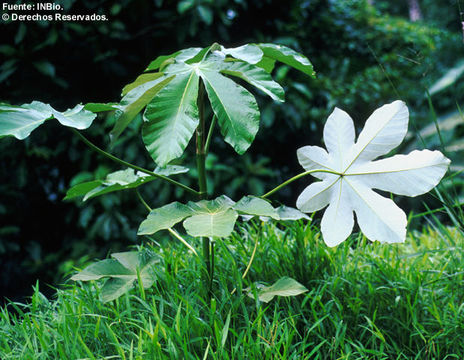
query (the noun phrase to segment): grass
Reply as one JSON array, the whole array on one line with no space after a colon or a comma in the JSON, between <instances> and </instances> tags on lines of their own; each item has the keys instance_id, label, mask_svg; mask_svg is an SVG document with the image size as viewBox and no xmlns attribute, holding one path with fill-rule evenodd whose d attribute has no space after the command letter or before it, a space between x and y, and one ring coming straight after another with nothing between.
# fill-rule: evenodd
<instances>
[{"instance_id":1,"label":"grass","mask_svg":"<svg viewBox=\"0 0 464 360\"><path fill-rule=\"evenodd\" d=\"M216 243L216 268L213 298L209 301L201 281L203 263L178 243L166 243L162 249L148 245L163 255L165 263L156 270L158 279L153 287L144 291L137 287L115 301L105 304L98 300L101 283L69 283L57 289L55 299L47 300L36 287L29 304L11 303L0 311L0 359L284 359L460 359L464 351L464 291L462 287L464 272L463 250L464 240L460 232L442 225L411 233L405 244L383 245L368 242L361 236L355 236L337 248L328 248L322 241L317 227L307 223L279 224L251 222L244 226L229 239ZM277 298L266 304L247 296L242 290L256 281L272 283L283 276L290 276L306 286L310 291L296 297ZM255 261L246 279L240 279L257 238L259 243ZM238 292L230 294L236 286Z\"/></svg>"}]
</instances>

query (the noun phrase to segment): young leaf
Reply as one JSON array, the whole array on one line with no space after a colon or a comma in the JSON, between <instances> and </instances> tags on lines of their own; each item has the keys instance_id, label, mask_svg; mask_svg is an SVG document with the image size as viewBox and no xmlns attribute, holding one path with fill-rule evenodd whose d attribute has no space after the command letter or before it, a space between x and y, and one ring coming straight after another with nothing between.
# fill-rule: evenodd
<instances>
[{"instance_id":1,"label":"young leaf","mask_svg":"<svg viewBox=\"0 0 464 360\"><path fill-rule=\"evenodd\" d=\"M312 219L309 216L302 212L294 208L285 206L281 206L276 209L279 216L280 220L297 220L304 219L308 220Z\"/></svg>"},{"instance_id":2,"label":"young leaf","mask_svg":"<svg viewBox=\"0 0 464 360\"><path fill-rule=\"evenodd\" d=\"M205 87L213 110L218 119L222 135L224 136L226 142L230 144L238 154L243 154L249 147L253 141L259 127L259 113L258 106L254 97L251 93L231 80L225 77L213 69L208 69L205 65L200 74L205 84Z\"/></svg>"},{"instance_id":3,"label":"young leaf","mask_svg":"<svg viewBox=\"0 0 464 360\"><path fill-rule=\"evenodd\" d=\"M64 112L60 112L54 109L50 105L35 101L21 106L13 106L5 104L0 104L0 136L13 136L20 140L22 140L29 136L32 131L49 119L54 118L59 121L62 125L79 129L84 129L88 128L96 117L92 112L85 110L83 105L76 105L75 107Z\"/></svg>"},{"instance_id":4,"label":"young leaf","mask_svg":"<svg viewBox=\"0 0 464 360\"><path fill-rule=\"evenodd\" d=\"M105 303L109 302L118 298L124 294L132 289L134 285L135 279L131 278L121 278L111 277L106 281L101 290L101 300Z\"/></svg>"},{"instance_id":5,"label":"young leaf","mask_svg":"<svg viewBox=\"0 0 464 360\"><path fill-rule=\"evenodd\" d=\"M122 295L131 289L138 278L137 272L139 272L143 287L148 288L152 286L155 280L155 274L152 268L160 262L160 256L151 252L124 252L122 253L116 253L112 254L113 259L106 259L90 265L80 272L71 277L71 280L78 281L84 281L97 280L105 278L108 279L102 288L102 299L104 303L115 299Z\"/></svg>"},{"instance_id":6,"label":"young leaf","mask_svg":"<svg viewBox=\"0 0 464 360\"><path fill-rule=\"evenodd\" d=\"M257 197L251 196L245 196L232 207L239 212L250 215L259 216L271 217L277 220L281 219L280 218L277 211L265 200Z\"/></svg>"},{"instance_id":7,"label":"young leaf","mask_svg":"<svg viewBox=\"0 0 464 360\"><path fill-rule=\"evenodd\" d=\"M109 174L105 180L97 180L81 183L74 186L68 190L64 199L65 200L76 198L74 197L84 196L83 201L111 192L135 188L146 183L156 179L156 177L138 172L137 173L132 169L128 169L124 170L120 170ZM188 169L180 166L173 166L169 165L164 168L157 168L153 171L157 174L167 176L175 174L184 173L188 171Z\"/></svg>"},{"instance_id":8,"label":"young leaf","mask_svg":"<svg viewBox=\"0 0 464 360\"><path fill-rule=\"evenodd\" d=\"M276 296L296 296L303 293L308 291L308 289L293 279L288 277L284 277L275 282L272 286L266 287L262 286L258 288L258 292L257 294L260 301L268 303ZM247 295L252 298L254 298L254 295L250 288L247 289Z\"/></svg>"},{"instance_id":9,"label":"young leaf","mask_svg":"<svg viewBox=\"0 0 464 360\"><path fill-rule=\"evenodd\" d=\"M141 223L138 231L138 235L146 235L153 234L160 230L167 229L172 227L176 224L192 214L192 211L189 207L178 202L174 202L159 208L155 209L151 211L147 218Z\"/></svg>"},{"instance_id":10,"label":"young leaf","mask_svg":"<svg viewBox=\"0 0 464 360\"><path fill-rule=\"evenodd\" d=\"M112 259L107 259L96 262L90 265L80 272L72 276L70 280L79 281L77 280L83 281L98 280L105 277L131 278L132 272L116 260Z\"/></svg>"},{"instance_id":11,"label":"young leaf","mask_svg":"<svg viewBox=\"0 0 464 360\"><path fill-rule=\"evenodd\" d=\"M169 66L170 72L174 70L177 74L175 78L161 90L147 107L144 114L143 140L148 151L156 163L162 167L172 160L182 155L198 124L198 115L197 98L198 94L199 78L197 74L190 65L184 64L175 64Z\"/></svg>"},{"instance_id":12,"label":"young leaf","mask_svg":"<svg viewBox=\"0 0 464 360\"><path fill-rule=\"evenodd\" d=\"M312 77L315 77L315 73L312 65L308 59L303 55L285 46L268 43L260 43L256 44L263 52L265 57L275 60L279 61L292 67Z\"/></svg>"},{"instance_id":13,"label":"young leaf","mask_svg":"<svg viewBox=\"0 0 464 360\"><path fill-rule=\"evenodd\" d=\"M408 155L397 155L387 159L372 161L381 155L386 154L401 143L407 132L408 110L403 101L396 101L378 109L369 117L356 143L353 120L344 111L337 109L330 115L324 128L324 139L328 152L317 146L307 146L299 149L297 153L299 161L307 171L322 169L332 173L316 172L311 174L322 180L308 186L297 199L297 207L304 212L312 212L328 206L322 218L321 229L325 243L330 246L337 245L346 239L352 231L354 223L353 211L361 229L369 240L389 243L405 241L407 220L405 214L391 199L385 198L374 192L372 188L409 196L416 196L427 192L437 185L448 169L450 160L437 151L422 150L412 152Z\"/></svg>"},{"instance_id":14,"label":"young leaf","mask_svg":"<svg viewBox=\"0 0 464 360\"><path fill-rule=\"evenodd\" d=\"M230 235L233 230L238 215L236 211L230 207L235 203L225 196L222 196L210 201L204 200L194 203L189 201L188 205L192 211L192 215L183 222L184 227L189 235L194 236L221 237L226 237Z\"/></svg>"}]
</instances>

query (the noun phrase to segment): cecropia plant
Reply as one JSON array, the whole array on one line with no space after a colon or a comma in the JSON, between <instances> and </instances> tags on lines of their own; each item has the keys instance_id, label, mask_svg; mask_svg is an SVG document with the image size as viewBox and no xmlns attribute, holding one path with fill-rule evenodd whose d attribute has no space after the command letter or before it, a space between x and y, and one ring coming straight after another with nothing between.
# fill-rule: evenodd
<instances>
[{"instance_id":1,"label":"cecropia plant","mask_svg":"<svg viewBox=\"0 0 464 360\"><path fill-rule=\"evenodd\" d=\"M300 164L314 176L322 181L313 183L306 188L297 199L297 207L304 212L313 212L328 206L322 218L321 229L324 240L328 246L335 246L341 243L351 234L354 224L354 212L362 232L372 241L395 243L405 241L407 220L406 215L392 200L381 196L371 189L376 189L412 197L426 193L436 186L447 171L450 161L440 151L416 150L406 155L396 155L389 158L373 161L380 156L388 153L402 142L407 132L409 114L406 104L399 100L379 108L369 117L355 144L355 124L346 112L336 108L329 117L324 128L323 136L327 150L317 146L306 146L299 149L297 153Z\"/></svg>"}]
</instances>

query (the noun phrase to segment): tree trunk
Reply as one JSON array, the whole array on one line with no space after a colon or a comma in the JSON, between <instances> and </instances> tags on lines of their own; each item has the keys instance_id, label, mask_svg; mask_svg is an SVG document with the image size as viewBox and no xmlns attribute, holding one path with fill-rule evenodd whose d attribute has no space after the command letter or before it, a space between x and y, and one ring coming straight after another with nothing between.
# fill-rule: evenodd
<instances>
[{"instance_id":1,"label":"tree trunk","mask_svg":"<svg viewBox=\"0 0 464 360\"><path fill-rule=\"evenodd\" d=\"M414 22L422 19L422 15L419 3L419 0L408 0L409 13L409 17L412 22Z\"/></svg>"}]
</instances>

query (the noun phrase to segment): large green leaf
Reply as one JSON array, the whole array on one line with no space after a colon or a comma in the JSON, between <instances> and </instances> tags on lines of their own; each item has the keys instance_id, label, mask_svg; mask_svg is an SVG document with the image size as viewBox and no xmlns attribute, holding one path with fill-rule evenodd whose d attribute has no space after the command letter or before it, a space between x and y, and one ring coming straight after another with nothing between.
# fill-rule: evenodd
<instances>
[{"instance_id":1,"label":"large green leaf","mask_svg":"<svg viewBox=\"0 0 464 360\"><path fill-rule=\"evenodd\" d=\"M183 63L169 66L169 70L167 74L175 73L176 77L161 90L147 107L144 114L143 138L146 148L156 163L162 167L172 160L182 155L198 124L198 111L197 102L199 79L197 73L192 66Z\"/></svg>"},{"instance_id":2,"label":"large green leaf","mask_svg":"<svg viewBox=\"0 0 464 360\"><path fill-rule=\"evenodd\" d=\"M208 68L207 62L201 69L200 75L204 82L209 99L214 112L218 119L222 135L224 136L226 142L230 144L238 154L243 154L249 147L253 141L259 127L259 118L260 116L258 106L253 95L245 89L226 77L217 72L214 68Z\"/></svg>"},{"instance_id":3,"label":"large green leaf","mask_svg":"<svg viewBox=\"0 0 464 360\"><path fill-rule=\"evenodd\" d=\"M111 255L113 259L106 259L90 265L80 272L71 277L71 280L78 281L86 281L97 280L107 278L101 293L103 302L107 302L115 299L122 295L131 289L139 276L144 288L148 288L152 286L155 280L154 266L160 262L160 258L157 254L146 251L144 252L131 252L115 253Z\"/></svg>"},{"instance_id":4,"label":"large green leaf","mask_svg":"<svg viewBox=\"0 0 464 360\"><path fill-rule=\"evenodd\" d=\"M308 289L294 279L287 277L283 277L271 286L267 287L258 285L258 290L257 294L260 301L267 302L271 301L275 296L295 296L303 293L308 291ZM248 296L254 298L253 293L250 288L246 289Z\"/></svg>"},{"instance_id":5,"label":"large green leaf","mask_svg":"<svg viewBox=\"0 0 464 360\"><path fill-rule=\"evenodd\" d=\"M156 179L157 178L140 172L136 172L132 169L127 169L125 170L121 170L111 173L103 180L97 180L81 183L74 186L68 190L64 200L68 200L80 196L84 196L83 201L111 192L135 188L141 185ZM188 171L188 169L180 166L169 165L165 168L157 168L153 171L157 174L167 176L175 174L184 173Z\"/></svg>"},{"instance_id":6,"label":"large green leaf","mask_svg":"<svg viewBox=\"0 0 464 360\"><path fill-rule=\"evenodd\" d=\"M285 100L284 95L284 89L276 82L272 78L268 72L259 67L250 65L240 61L235 61L231 62L224 62L220 72L229 75L239 77L262 91L271 97L273 100L282 102Z\"/></svg>"},{"instance_id":7,"label":"large green leaf","mask_svg":"<svg viewBox=\"0 0 464 360\"><path fill-rule=\"evenodd\" d=\"M257 197L251 196L245 196L232 207L241 213L256 216L260 216L271 217L278 220L280 219L277 210L273 208L271 204L270 204L265 200Z\"/></svg>"},{"instance_id":8,"label":"large green leaf","mask_svg":"<svg viewBox=\"0 0 464 360\"><path fill-rule=\"evenodd\" d=\"M174 202L159 208L155 209L151 211L147 218L141 223L138 231L138 235L147 235L155 233L160 230L166 229L170 228L187 217L192 214L192 210L189 207L178 202Z\"/></svg>"},{"instance_id":9,"label":"large green leaf","mask_svg":"<svg viewBox=\"0 0 464 360\"><path fill-rule=\"evenodd\" d=\"M159 73L155 74L148 74L154 79L144 82L139 78L140 85L133 88L123 97L120 103L120 109L116 111L116 122L114 127L110 134L111 142L114 143L119 136L135 117L155 96L158 93L170 82L174 79L175 75L170 76Z\"/></svg>"},{"instance_id":10,"label":"large green leaf","mask_svg":"<svg viewBox=\"0 0 464 360\"><path fill-rule=\"evenodd\" d=\"M308 58L292 49L285 46L268 43L260 43L256 44L263 52L265 57L279 61L292 67L310 76L315 77L315 73L312 65Z\"/></svg>"},{"instance_id":11,"label":"large green leaf","mask_svg":"<svg viewBox=\"0 0 464 360\"><path fill-rule=\"evenodd\" d=\"M192 211L192 216L187 218L183 223L184 227L189 235L193 236L220 237L226 237L230 235L233 230L238 215L236 211L230 207L234 206L234 202L225 196L222 196L210 201L204 200L194 203L189 201L188 205Z\"/></svg>"},{"instance_id":12,"label":"large green leaf","mask_svg":"<svg viewBox=\"0 0 464 360\"><path fill-rule=\"evenodd\" d=\"M92 112L85 110L83 105L77 105L72 109L62 112L57 111L49 105L35 100L34 102L20 106L13 106L5 104L0 104L0 136L13 136L20 140L29 136L32 131L49 119L54 118L59 121L62 125L79 129L84 129L88 128L96 117Z\"/></svg>"}]
</instances>

